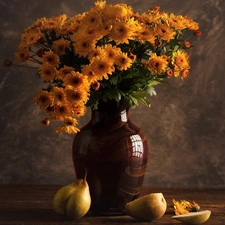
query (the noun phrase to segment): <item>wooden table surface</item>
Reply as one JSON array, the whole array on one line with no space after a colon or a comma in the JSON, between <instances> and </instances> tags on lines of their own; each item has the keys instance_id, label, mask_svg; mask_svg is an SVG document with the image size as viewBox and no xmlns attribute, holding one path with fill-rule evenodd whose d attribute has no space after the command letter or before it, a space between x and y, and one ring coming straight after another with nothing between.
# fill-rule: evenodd
<instances>
[{"instance_id":1,"label":"wooden table surface","mask_svg":"<svg viewBox=\"0 0 225 225\"><path fill-rule=\"evenodd\" d=\"M159 192L163 193L168 205L165 215L158 220L150 223L148 222L140 222L128 216L95 217L87 215L75 221L66 219L56 214L53 209L52 202L54 195L59 188L58 186L43 186L21 185L0 185L0 224L4 225L68 225L77 224L86 225L90 224L95 225L105 225L109 224L118 225L126 225L130 224L139 225L145 225L149 224L153 225L168 224L166 225L182 224L182 223L171 218L175 214L172 205L172 199L174 198L178 200L183 199L190 201L194 200L201 206L201 210L211 210L211 216L208 221L203 224L208 225L225 225L225 189L207 190L194 190L151 188L143 187L142 195Z\"/></svg>"}]
</instances>

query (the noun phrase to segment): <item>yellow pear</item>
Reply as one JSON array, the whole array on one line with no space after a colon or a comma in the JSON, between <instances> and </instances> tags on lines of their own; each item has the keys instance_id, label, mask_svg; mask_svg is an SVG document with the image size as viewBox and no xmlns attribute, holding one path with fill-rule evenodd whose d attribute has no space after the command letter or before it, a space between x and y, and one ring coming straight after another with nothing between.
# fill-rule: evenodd
<instances>
[{"instance_id":1,"label":"yellow pear","mask_svg":"<svg viewBox=\"0 0 225 225\"><path fill-rule=\"evenodd\" d=\"M53 201L53 205L54 209L58 214L67 216L68 217L72 219L76 219L80 218L85 215L88 211L90 207L91 203L91 198L88 184L86 180L86 174L84 179L79 179L71 184L64 186L58 190L54 197Z\"/></svg>"},{"instance_id":2,"label":"yellow pear","mask_svg":"<svg viewBox=\"0 0 225 225\"><path fill-rule=\"evenodd\" d=\"M61 215L66 215L65 208L67 202L72 193L76 190L76 186L74 181L73 183L69 184L65 186L64 186L58 190L54 197L53 201L53 205L55 212Z\"/></svg>"},{"instance_id":3,"label":"yellow pear","mask_svg":"<svg viewBox=\"0 0 225 225\"><path fill-rule=\"evenodd\" d=\"M182 222L186 224L192 224L194 225L201 224L207 221L209 218L211 214L211 211L209 210L203 210L205 211L193 212L192 212L185 214L173 216L172 218Z\"/></svg>"},{"instance_id":4,"label":"yellow pear","mask_svg":"<svg viewBox=\"0 0 225 225\"><path fill-rule=\"evenodd\" d=\"M86 214L90 208L91 200L89 189L87 182L84 180L77 180L76 185L76 189L72 194L68 200L66 206L65 211L66 209L66 214L69 218L74 219L80 218Z\"/></svg>"},{"instance_id":5,"label":"yellow pear","mask_svg":"<svg viewBox=\"0 0 225 225\"><path fill-rule=\"evenodd\" d=\"M167 205L166 201L162 193L152 193L147 195L146 195L126 204L125 206L125 210L127 214L136 219L143 221L151 221L156 220L162 217L166 211Z\"/></svg>"}]
</instances>

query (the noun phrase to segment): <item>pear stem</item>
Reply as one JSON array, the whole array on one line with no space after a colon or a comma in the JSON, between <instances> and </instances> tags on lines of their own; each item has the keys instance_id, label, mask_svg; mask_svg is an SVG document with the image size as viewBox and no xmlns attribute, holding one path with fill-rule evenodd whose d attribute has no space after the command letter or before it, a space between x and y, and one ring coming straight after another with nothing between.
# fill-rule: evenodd
<instances>
[{"instance_id":1,"label":"pear stem","mask_svg":"<svg viewBox=\"0 0 225 225\"><path fill-rule=\"evenodd\" d=\"M89 169L85 168L84 180L84 184L86 181L88 170Z\"/></svg>"}]
</instances>

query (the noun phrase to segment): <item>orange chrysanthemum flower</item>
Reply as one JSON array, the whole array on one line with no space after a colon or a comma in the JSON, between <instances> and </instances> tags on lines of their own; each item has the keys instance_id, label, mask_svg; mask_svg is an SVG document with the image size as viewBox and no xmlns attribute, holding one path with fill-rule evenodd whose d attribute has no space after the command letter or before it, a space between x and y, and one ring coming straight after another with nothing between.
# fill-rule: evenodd
<instances>
[{"instance_id":1,"label":"orange chrysanthemum flower","mask_svg":"<svg viewBox=\"0 0 225 225\"><path fill-rule=\"evenodd\" d=\"M189 69L183 69L181 72L181 78L183 79L187 77L189 73Z\"/></svg>"},{"instance_id":2,"label":"orange chrysanthemum flower","mask_svg":"<svg viewBox=\"0 0 225 225\"><path fill-rule=\"evenodd\" d=\"M154 9L152 10L147 11L149 12L145 12L140 15L140 20L141 20L149 24L155 22L157 22L161 17L161 15L159 11L158 10L160 9Z\"/></svg>"},{"instance_id":3,"label":"orange chrysanthemum flower","mask_svg":"<svg viewBox=\"0 0 225 225\"><path fill-rule=\"evenodd\" d=\"M164 13L163 19L170 27L181 30L185 29L187 26L186 20L183 16L179 15L175 15L174 13L169 14L171 15L165 14Z\"/></svg>"},{"instance_id":4,"label":"orange chrysanthemum flower","mask_svg":"<svg viewBox=\"0 0 225 225\"><path fill-rule=\"evenodd\" d=\"M127 45L129 42L129 40L134 40L137 32L140 28L139 24L133 19L135 18L132 18L126 21L118 21L113 23L113 27L111 31L110 32L109 36L110 40L112 40L116 42L116 44L126 43Z\"/></svg>"},{"instance_id":5,"label":"orange chrysanthemum flower","mask_svg":"<svg viewBox=\"0 0 225 225\"><path fill-rule=\"evenodd\" d=\"M164 72L168 64L168 61L162 56L158 56L154 53L153 53L150 58L146 63L146 68L148 68L151 73L156 74L160 74Z\"/></svg>"},{"instance_id":6,"label":"orange chrysanthemum flower","mask_svg":"<svg viewBox=\"0 0 225 225\"><path fill-rule=\"evenodd\" d=\"M99 82L94 82L91 84L91 88L96 91L99 90L99 89L101 85Z\"/></svg>"},{"instance_id":7,"label":"orange chrysanthemum flower","mask_svg":"<svg viewBox=\"0 0 225 225\"><path fill-rule=\"evenodd\" d=\"M58 66L60 61L59 56L51 51L47 52L46 52L42 55L43 63L49 63L51 66L56 67Z\"/></svg>"},{"instance_id":8,"label":"orange chrysanthemum flower","mask_svg":"<svg viewBox=\"0 0 225 225\"><path fill-rule=\"evenodd\" d=\"M99 56L100 57L105 57L106 51L105 53L105 49L99 46L96 47L96 48L91 51L88 55L89 60L92 61L93 58L94 60L94 58Z\"/></svg>"},{"instance_id":9,"label":"orange chrysanthemum flower","mask_svg":"<svg viewBox=\"0 0 225 225\"><path fill-rule=\"evenodd\" d=\"M72 43L68 40L64 40L60 39L62 40L57 40L53 42L52 47L53 52L59 55L64 55L66 54L66 50L70 50L70 43Z\"/></svg>"},{"instance_id":10,"label":"orange chrysanthemum flower","mask_svg":"<svg viewBox=\"0 0 225 225\"><path fill-rule=\"evenodd\" d=\"M86 106L82 105L78 105L74 106L70 106L72 107L72 115L78 117L84 116L84 115L86 112Z\"/></svg>"},{"instance_id":11,"label":"orange chrysanthemum flower","mask_svg":"<svg viewBox=\"0 0 225 225\"><path fill-rule=\"evenodd\" d=\"M166 74L168 77L172 77L173 75L174 74L172 69L168 69L167 71L166 69Z\"/></svg>"},{"instance_id":12,"label":"orange chrysanthemum flower","mask_svg":"<svg viewBox=\"0 0 225 225\"><path fill-rule=\"evenodd\" d=\"M80 38L75 40L75 43L73 44L74 48L75 54L79 54L77 55L82 56L86 57L91 51L95 49L95 41L92 39L85 39L82 37Z\"/></svg>"},{"instance_id":13,"label":"orange chrysanthemum flower","mask_svg":"<svg viewBox=\"0 0 225 225\"><path fill-rule=\"evenodd\" d=\"M64 104L66 101L65 93L64 88L55 87L51 90L50 94L51 93L54 99L54 102L59 105L62 104Z\"/></svg>"},{"instance_id":14,"label":"orange chrysanthemum flower","mask_svg":"<svg viewBox=\"0 0 225 225\"><path fill-rule=\"evenodd\" d=\"M179 68L179 70L188 69L190 68L188 60L189 59L189 55L185 52L181 51L183 50L179 50L175 52L174 51L172 58L172 60L173 64Z\"/></svg>"},{"instance_id":15,"label":"orange chrysanthemum flower","mask_svg":"<svg viewBox=\"0 0 225 225\"><path fill-rule=\"evenodd\" d=\"M148 41L150 44L155 45L156 33L155 33L153 28L146 25L147 26L143 26L141 30L139 31L137 36L138 36L139 39L143 41L143 42Z\"/></svg>"},{"instance_id":16,"label":"orange chrysanthemum flower","mask_svg":"<svg viewBox=\"0 0 225 225\"><path fill-rule=\"evenodd\" d=\"M110 45L112 44L108 44L104 46L103 47L103 48L105 52L105 56L110 63L111 61L112 65L115 61L116 57L120 54L121 54L121 49L115 46Z\"/></svg>"},{"instance_id":17,"label":"orange chrysanthemum flower","mask_svg":"<svg viewBox=\"0 0 225 225\"><path fill-rule=\"evenodd\" d=\"M82 74L87 77L88 81L90 84L98 80L98 79L102 79L102 76L100 77L94 73L91 66L89 65L85 65L82 69Z\"/></svg>"},{"instance_id":18,"label":"orange chrysanthemum flower","mask_svg":"<svg viewBox=\"0 0 225 225\"><path fill-rule=\"evenodd\" d=\"M92 8L89 12L85 14L82 21L84 22L82 23L86 25L84 26L91 27L92 29L97 27L100 26L101 26L102 20L102 16L100 12L94 8Z\"/></svg>"},{"instance_id":19,"label":"orange chrysanthemum flower","mask_svg":"<svg viewBox=\"0 0 225 225\"><path fill-rule=\"evenodd\" d=\"M40 91L35 95L34 100L38 105L41 109L45 109L53 104L53 99L52 95L49 92L42 90Z\"/></svg>"},{"instance_id":20,"label":"orange chrysanthemum flower","mask_svg":"<svg viewBox=\"0 0 225 225\"><path fill-rule=\"evenodd\" d=\"M132 8L125 4L118 4L114 5L106 5L102 11L103 17L106 20L104 21L120 19L124 18L128 18L132 16L133 15L133 11Z\"/></svg>"},{"instance_id":21,"label":"orange chrysanthemum flower","mask_svg":"<svg viewBox=\"0 0 225 225\"><path fill-rule=\"evenodd\" d=\"M75 89L81 89L85 91L86 90L88 90L90 85L89 84L87 77L82 74L81 73L72 71L71 73L66 76L63 80L64 81L63 86Z\"/></svg>"},{"instance_id":22,"label":"orange chrysanthemum flower","mask_svg":"<svg viewBox=\"0 0 225 225\"><path fill-rule=\"evenodd\" d=\"M186 25L189 30L193 30L194 31L199 30L199 24L191 19L191 18L184 16L186 17L184 17L186 21Z\"/></svg>"},{"instance_id":23,"label":"orange chrysanthemum flower","mask_svg":"<svg viewBox=\"0 0 225 225\"><path fill-rule=\"evenodd\" d=\"M106 7L106 1L102 1L101 0L97 1L94 3L96 7L96 9L102 10L103 9Z\"/></svg>"},{"instance_id":24,"label":"orange chrysanthemum flower","mask_svg":"<svg viewBox=\"0 0 225 225\"><path fill-rule=\"evenodd\" d=\"M63 121L63 125L61 127L57 127L56 130L57 133L63 133L65 132L69 134L74 134L80 131L78 130L80 129L76 128L77 123L78 123L76 118L74 118L66 116L67 117L64 117Z\"/></svg>"},{"instance_id":25,"label":"orange chrysanthemum flower","mask_svg":"<svg viewBox=\"0 0 225 225\"><path fill-rule=\"evenodd\" d=\"M191 45L189 41L185 41L184 44L184 48L188 49L192 46Z\"/></svg>"},{"instance_id":26,"label":"orange chrysanthemum flower","mask_svg":"<svg viewBox=\"0 0 225 225\"><path fill-rule=\"evenodd\" d=\"M39 74L43 79L43 80L47 82L51 82L51 83L55 80L57 76L57 72L56 68L52 66L48 63L44 63L40 66L39 70Z\"/></svg>"},{"instance_id":27,"label":"orange chrysanthemum flower","mask_svg":"<svg viewBox=\"0 0 225 225\"><path fill-rule=\"evenodd\" d=\"M106 58L96 57L95 58L91 63L90 65L93 72L98 78L98 80L102 80L103 78L108 79L108 75L113 73L111 72L114 72L114 68L115 69L110 61L109 62Z\"/></svg>"},{"instance_id":28,"label":"orange chrysanthemum flower","mask_svg":"<svg viewBox=\"0 0 225 225\"><path fill-rule=\"evenodd\" d=\"M41 32L39 31L41 30L33 30L30 32L24 32L22 35L23 42L24 46L28 46L27 47L29 46L36 45L42 36Z\"/></svg>"},{"instance_id":29,"label":"orange chrysanthemum flower","mask_svg":"<svg viewBox=\"0 0 225 225\"><path fill-rule=\"evenodd\" d=\"M43 31L49 30L56 29L62 26L62 25L66 19L67 18L65 14L62 14L64 15L60 15L59 17L45 18L43 18L42 22L41 20L42 27L41 27Z\"/></svg>"},{"instance_id":30,"label":"orange chrysanthemum flower","mask_svg":"<svg viewBox=\"0 0 225 225\"><path fill-rule=\"evenodd\" d=\"M71 114L71 109L69 105L65 104L61 105L62 104L58 105L55 105L54 108L54 112L57 117L61 117L68 116Z\"/></svg>"},{"instance_id":31,"label":"orange chrysanthemum flower","mask_svg":"<svg viewBox=\"0 0 225 225\"><path fill-rule=\"evenodd\" d=\"M81 90L75 90L67 88L65 90L67 101L72 105L78 106L79 105L83 105L87 102L89 95L89 93L85 91Z\"/></svg>"},{"instance_id":32,"label":"orange chrysanthemum flower","mask_svg":"<svg viewBox=\"0 0 225 225\"><path fill-rule=\"evenodd\" d=\"M20 48L19 47L18 52L15 53L15 56L16 60L22 63L23 63L27 62L30 58L28 49L26 48Z\"/></svg>"},{"instance_id":33,"label":"orange chrysanthemum flower","mask_svg":"<svg viewBox=\"0 0 225 225\"><path fill-rule=\"evenodd\" d=\"M70 74L73 70L74 72L74 68L72 67L70 67L65 65L58 71L57 76L57 78L62 80L66 78L65 77L68 75L66 74Z\"/></svg>"},{"instance_id":34,"label":"orange chrysanthemum flower","mask_svg":"<svg viewBox=\"0 0 225 225\"><path fill-rule=\"evenodd\" d=\"M156 26L155 31L158 36L159 34L159 37L163 40L169 42L172 38L173 40L176 33L175 31L166 24L156 24Z\"/></svg>"},{"instance_id":35,"label":"orange chrysanthemum flower","mask_svg":"<svg viewBox=\"0 0 225 225\"><path fill-rule=\"evenodd\" d=\"M130 67L131 67L133 60L124 53L120 53L120 55L119 53L115 60L115 63L118 70L126 70Z\"/></svg>"}]
</instances>

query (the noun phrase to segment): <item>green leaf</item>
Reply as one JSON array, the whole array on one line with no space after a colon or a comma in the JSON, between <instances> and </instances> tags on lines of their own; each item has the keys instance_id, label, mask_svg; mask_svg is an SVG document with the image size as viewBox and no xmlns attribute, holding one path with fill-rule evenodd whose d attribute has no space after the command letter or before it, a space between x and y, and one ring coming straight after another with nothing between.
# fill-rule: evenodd
<instances>
[{"instance_id":1,"label":"green leaf","mask_svg":"<svg viewBox=\"0 0 225 225\"><path fill-rule=\"evenodd\" d=\"M108 98L111 99L115 99L116 101L120 101L121 100L121 96L120 92L116 89L109 89L109 91L108 89L106 93L105 93Z\"/></svg>"},{"instance_id":2,"label":"green leaf","mask_svg":"<svg viewBox=\"0 0 225 225\"><path fill-rule=\"evenodd\" d=\"M146 97L146 93L142 92L134 92L136 93L132 93L130 96L130 97L135 104L136 105L138 105L139 101L140 102L145 105L148 106L150 106L150 104L147 99Z\"/></svg>"},{"instance_id":3,"label":"green leaf","mask_svg":"<svg viewBox=\"0 0 225 225\"><path fill-rule=\"evenodd\" d=\"M110 79L109 79L112 85L117 85L118 84L119 74L114 74L110 76Z\"/></svg>"},{"instance_id":4,"label":"green leaf","mask_svg":"<svg viewBox=\"0 0 225 225\"><path fill-rule=\"evenodd\" d=\"M131 105L133 105L137 106L138 104L138 100L134 97L131 95L129 95L129 97L132 103Z\"/></svg>"},{"instance_id":5,"label":"green leaf","mask_svg":"<svg viewBox=\"0 0 225 225\"><path fill-rule=\"evenodd\" d=\"M146 88L146 92L151 96L156 95L156 92L154 87L152 86L147 86Z\"/></svg>"}]
</instances>

